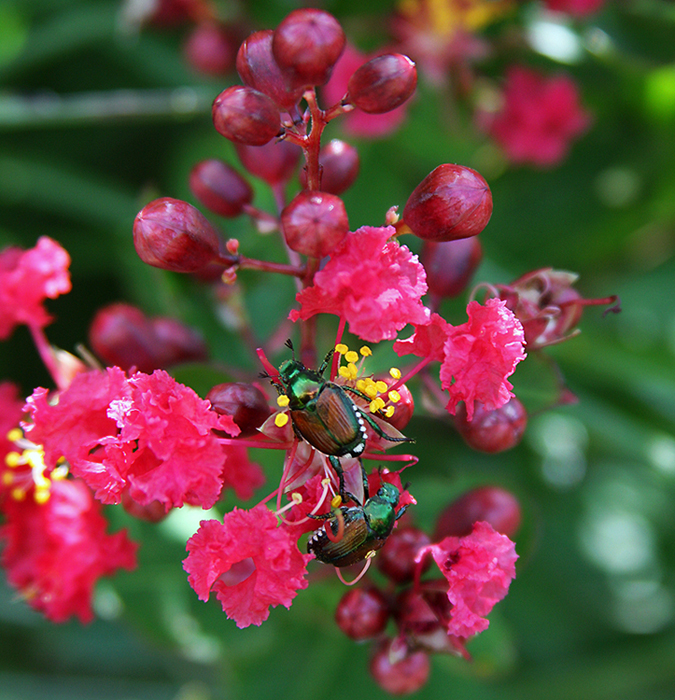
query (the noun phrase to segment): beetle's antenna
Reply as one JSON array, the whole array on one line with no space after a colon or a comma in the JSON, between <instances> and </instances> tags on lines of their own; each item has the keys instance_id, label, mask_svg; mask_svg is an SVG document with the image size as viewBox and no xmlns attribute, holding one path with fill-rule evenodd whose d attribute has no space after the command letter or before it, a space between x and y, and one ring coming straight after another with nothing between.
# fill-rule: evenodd
<instances>
[{"instance_id":1,"label":"beetle's antenna","mask_svg":"<svg viewBox=\"0 0 675 700\"><path fill-rule=\"evenodd\" d=\"M293 354L293 359L295 359L294 349L293 344L291 339L290 338L286 340L285 345L286 347L290 349Z\"/></svg>"}]
</instances>

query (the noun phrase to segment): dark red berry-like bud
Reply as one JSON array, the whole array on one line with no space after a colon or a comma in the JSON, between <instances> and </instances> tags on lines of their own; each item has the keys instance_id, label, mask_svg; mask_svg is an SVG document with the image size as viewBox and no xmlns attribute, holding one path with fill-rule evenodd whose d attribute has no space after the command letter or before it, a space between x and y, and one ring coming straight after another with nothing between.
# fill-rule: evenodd
<instances>
[{"instance_id":1,"label":"dark red berry-like bud","mask_svg":"<svg viewBox=\"0 0 675 700\"><path fill-rule=\"evenodd\" d=\"M166 518L170 511L167 511L163 503L156 501L151 501L150 503L143 505L132 499L129 494L129 490L125 489L121 495L121 502L125 511L137 519L152 523L156 523L160 522Z\"/></svg>"},{"instance_id":2,"label":"dark red berry-like bud","mask_svg":"<svg viewBox=\"0 0 675 700\"><path fill-rule=\"evenodd\" d=\"M377 114L391 111L405 102L414 92L417 81L417 74L414 62L407 56L400 54L387 54L375 57L358 68L351 77L348 84L348 93L344 102L353 104L365 112Z\"/></svg>"},{"instance_id":3,"label":"dark red berry-like bud","mask_svg":"<svg viewBox=\"0 0 675 700\"><path fill-rule=\"evenodd\" d=\"M428 655L423 651L409 652L400 659L398 654L392 654L390 650L390 642L379 647L372 658L370 664L370 670L371 674L380 687L389 693L396 695L403 695L412 693L420 689L427 683L430 671L430 663Z\"/></svg>"},{"instance_id":4,"label":"dark red berry-like bud","mask_svg":"<svg viewBox=\"0 0 675 700\"><path fill-rule=\"evenodd\" d=\"M384 631L389 617L389 607L384 594L374 587L352 589L344 594L338 605L335 615L335 620L342 632L353 640L360 641L375 637Z\"/></svg>"},{"instance_id":5,"label":"dark red berry-like bud","mask_svg":"<svg viewBox=\"0 0 675 700\"><path fill-rule=\"evenodd\" d=\"M244 84L261 92L270 97L280 109L287 111L296 105L302 97L304 88L290 85L285 75L276 62L272 50L273 30L263 30L251 34L241 45L237 54L236 63L236 69Z\"/></svg>"},{"instance_id":6,"label":"dark red berry-like bud","mask_svg":"<svg viewBox=\"0 0 675 700\"><path fill-rule=\"evenodd\" d=\"M319 155L319 162L321 170L321 191L337 195L347 190L353 183L358 175L359 167L359 156L356 148L338 139L334 139L321 149ZM300 175L300 181L303 187L307 186L306 168L302 168Z\"/></svg>"},{"instance_id":7,"label":"dark red berry-like bud","mask_svg":"<svg viewBox=\"0 0 675 700\"><path fill-rule=\"evenodd\" d=\"M485 228L492 214L492 196L488 185L481 175L472 169L463 166L451 164L442 164L432 171L415 189L408 199L403 214L403 219L415 235L426 240L438 242L449 241L477 235Z\"/></svg>"},{"instance_id":8,"label":"dark red berry-like bud","mask_svg":"<svg viewBox=\"0 0 675 700\"><path fill-rule=\"evenodd\" d=\"M375 560L377 566L389 579L398 584L408 583L413 580L416 568L415 557L421 548L431 543L429 536L421 530L411 527L399 527L394 530L381 550Z\"/></svg>"},{"instance_id":9,"label":"dark red berry-like bud","mask_svg":"<svg viewBox=\"0 0 675 700\"><path fill-rule=\"evenodd\" d=\"M496 531L509 537L513 536L520 526L521 518L520 504L514 495L500 487L484 486L469 491L449 505L439 516L433 537L434 542L438 542L449 536L462 537L471 533L474 523L480 521L488 522Z\"/></svg>"},{"instance_id":10,"label":"dark red berry-like bud","mask_svg":"<svg viewBox=\"0 0 675 700\"><path fill-rule=\"evenodd\" d=\"M256 434L257 430L270 415L271 410L262 391L253 385L249 384L236 382L237 383L225 383L214 386L208 393L206 398L211 404L213 410L220 414L230 415L241 431L240 435L246 437Z\"/></svg>"},{"instance_id":11,"label":"dark red berry-like bud","mask_svg":"<svg viewBox=\"0 0 675 700\"><path fill-rule=\"evenodd\" d=\"M526 427L528 418L525 406L514 396L510 401L497 409L489 411L479 402L475 403L473 416L471 421L467 421L467 416L464 404L458 406L455 417L455 424L460 434L469 446L480 451L490 453L496 453L508 450L516 446L520 442Z\"/></svg>"},{"instance_id":12,"label":"dark red berry-like bud","mask_svg":"<svg viewBox=\"0 0 675 700\"><path fill-rule=\"evenodd\" d=\"M302 190L281 213L281 227L288 246L295 251L313 258L321 258L331 253L347 235L349 228L347 213L342 200L337 196L322 192Z\"/></svg>"},{"instance_id":13,"label":"dark red berry-like bud","mask_svg":"<svg viewBox=\"0 0 675 700\"><path fill-rule=\"evenodd\" d=\"M184 201L166 197L155 200L144 207L135 218L133 229L134 245L139 256L146 263L162 269L185 273L199 271L219 255L219 241L217 233L206 219L195 207Z\"/></svg>"},{"instance_id":14,"label":"dark red berry-like bud","mask_svg":"<svg viewBox=\"0 0 675 700\"><path fill-rule=\"evenodd\" d=\"M249 204L253 197L253 190L238 172L222 161L215 159L209 159L199 163L192 169L189 179L190 188L200 204L223 217L235 217L241 213L245 205Z\"/></svg>"},{"instance_id":15,"label":"dark red berry-like bud","mask_svg":"<svg viewBox=\"0 0 675 700\"><path fill-rule=\"evenodd\" d=\"M183 50L187 61L198 72L211 76L222 76L234 68L236 53L235 39L223 26L207 20L197 25L188 38Z\"/></svg>"},{"instance_id":16,"label":"dark red berry-like bud","mask_svg":"<svg viewBox=\"0 0 675 700\"><path fill-rule=\"evenodd\" d=\"M262 146L249 146L235 143L235 148L242 164L249 173L263 180L268 184L272 186L288 181L295 171L302 152L301 147L284 140L279 141L272 141Z\"/></svg>"},{"instance_id":17,"label":"dark red berry-like bud","mask_svg":"<svg viewBox=\"0 0 675 700\"><path fill-rule=\"evenodd\" d=\"M262 146L279 134L281 129L279 111L274 102L266 95L252 88L243 86L233 86L223 91L214 101L212 109L212 115L215 128L222 135L234 142L255 146Z\"/></svg>"},{"instance_id":18,"label":"dark red berry-like bud","mask_svg":"<svg viewBox=\"0 0 675 700\"><path fill-rule=\"evenodd\" d=\"M207 350L201 335L174 319L158 317L153 319L147 318L140 309L124 303L116 303L98 310L89 330L89 342L95 353L109 365L113 365L129 371L132 367L149 374L156 369L165 368L185 361L202 361L207 359Z\"/></svg>"},{"instance_id":19,"label":"dark red berry-like bud","mask_svg":"<svg viewBox=\"0 0 675 700\"><path fill-rule=\"evenodd\" d=\"M327 12L316 9L300 9L291 12L280 24L274 32L272 45L272 49L277 63L289 77L292 84L300 86L313 86L325 84L330 77L334 65L343 51L346 40L344 32L338 21Z\"/></svg>"},{"instance_id":20,"label":"dark red berry-like bud","mask_svg":"<svg viewBox=\"0 0 675 700\"><path fill-rule=\"evenodd\" d=\"M464 291L482 259L482 247L477 236L463 239L441 242L425 241L420 255L420 259L426 271L428 288L430 293L440 298L457 296Z\"/></svg>"}]
</instances>

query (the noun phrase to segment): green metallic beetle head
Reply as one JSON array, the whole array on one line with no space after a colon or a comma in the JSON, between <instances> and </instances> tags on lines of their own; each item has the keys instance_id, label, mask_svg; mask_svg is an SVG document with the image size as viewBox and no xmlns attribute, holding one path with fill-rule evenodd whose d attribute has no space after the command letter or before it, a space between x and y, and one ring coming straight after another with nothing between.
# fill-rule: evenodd
<instances>
[{"instance_id":1,"label":"green metallic beetle head","mask_svg":"<svg viewBox=\"0 0 675 700\"><path fill-rule=\"evenodd\" d=\"M400 490L394 485L387 482L383 482L382 485L378 491L376 497L382 501L394 507L398 505L400 497Z\"/></svg>"},{"instance_id":2,"label":"green metallic beetle head","mask_svg":"<svg viewBox=\"0 0 675 700\"><path fill-rule=\"evenodd\" d=\"M287 360L280 365L278 378L284 393L289 398L291 409L300 410L310 401L315 398L319 390L326 382L318 373L307 368L302 362L295 360Z\"/></svg>"}]
</instances>

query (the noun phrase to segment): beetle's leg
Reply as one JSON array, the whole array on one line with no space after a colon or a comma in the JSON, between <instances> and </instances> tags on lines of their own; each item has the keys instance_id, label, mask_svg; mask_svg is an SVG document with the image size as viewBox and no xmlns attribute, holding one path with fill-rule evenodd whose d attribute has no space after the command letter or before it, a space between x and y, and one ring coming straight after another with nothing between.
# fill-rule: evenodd
<instances>
[{"instance_id":1,"label":"beetle's leg","mask_svg":"<svg viewBox=\"0 0 675 700\"><path fill-rule=\"evenodd\" d=\"M398 520L401 518L408 508L410 504L405 504L407 505L402 506L398 513L396 514L396 518L394 519Z\"/></svg>"},{"instance_id":2,"label":"beetle's leg","mask_svg":"<svg viewBox=\"0 0 675 700\"><path fill-rule=\"evenodd\" d=\"M327 354L324 359L321 365L317 371L319 375L323 376L324 373L331 361L334 353L334 349L331 349Z\"/></svg>"},{"instance_id":3,"label":"beetle's leg","mask_svg":"<svg viewBox=\"0 0 675 700\"><path fill-rule=\"evenodd\" d=\"M344 502L345 499L345 491L344 474L338 458L333 455L327 455L329 461L334 470L338 476L339 482L339 494L342 498Z\"/></svg>"},{"instance_id":4,"label":"beetle's leg","mask_svg":"<svg viewBox=\"0 0 675 700\"><path fill-rule=\"evenodd\" d=\"M370 497L369 492L368 478L364 466L363 468L363 463L361 459L358 459L359 463L361 467L362 478L363 482L364 498L364 503L368 501Z\"/></svg>"},{"instance_id":5,"label":"beetle's leg","mask_svg":"<svg viewBox=\"0 0 675 700\"><path fill-rule=\"evenodd\" d=\"M386 434L382 429L372 418L368 413L359 407L356 407L363 418L378 436L388 441L393 442L400 443L402 442L413 443L414 439L403 436L401 437L393 437Z\"/></svg>"}]
</instances>

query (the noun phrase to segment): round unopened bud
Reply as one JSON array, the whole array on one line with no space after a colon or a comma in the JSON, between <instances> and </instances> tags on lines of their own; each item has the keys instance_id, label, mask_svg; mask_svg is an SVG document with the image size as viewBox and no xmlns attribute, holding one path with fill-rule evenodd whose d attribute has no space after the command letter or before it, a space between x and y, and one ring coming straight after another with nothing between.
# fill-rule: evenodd
<instances>
[{"instance_id":1,"label":"round unopened bud","mask_svg":"<svg viewBox=\"0 0 675 700\"><path fill-rule=\"evenodd\" d=\"M322 192L303 190L294 197L281 214L281 227L288 246L293 250L309 257L320 258L330 254L345 238L349 229L348 218L344 204L340 198L334 195Z\"/></svg>"},{"instance_id":2,"label":"round unopened bud","mask_svg":"<svg viewBox=\"0 0 675 700\"><path fill-rule=\"evenodd\" d=\"M212 109L212 115L215 128L222 135L234 142L255 146L262 146L279 134L281 128L279 110L273 101L266 95L250 87L242 86L233 86L223 91L214 101Z\"/></svg>"},{"instance_id":3,"label":"round unopened bud","mask_svg":"<svg viewBox=\"0 0 675 700\"><path fill-rule=\"evenodd\" d=\"M319 163L321 170L321 191L337 195L347 190L354 183L359 171L359 158L357 149L341 140L334 139L320 150L319 157ZM300 181L303 187L307 187L307 174L304 167L300 173Z\"/></svg>"},{"instance_id":4,"label":"round unopened bud","mask_svg":"<svg viewBox=\"0 0 675 700\"><path fill-rule=\"evenodd\" d=\"M433 170L414 190L407 201L403 214L403 219L415 235L423 239L438 242L448 241L475 236L483 230L491 217L493 204L490 188L482 176L470 168L453 164L442 164Z\"/></svg>"},{"instance_id":5,"label":"round unopened bud","mask_svg":"<svg viewBox=\"0 0 675 700\"><path fill-rule=\"evenodd\" d=\"M217 159L209 159L196 164L190 173L189 182L190 188L200 204L223 217L235 217L241 213L245 205L249 204L253 197L253 191L247 181L243 179L239 173L227 164Z\"/></svg>"},{"instance_id":6,"label":"round unopened bud","mask_svg":"<svg viewBox=\"0 0 675 700\"><path fill-rule=\"evenodd\" d=\"M144 207L135 218L133 229L134 245L139 256L146 263L159 268L176 272L194 272L203 268L219 255L219 241L217 233L206 219L195 207L184 201L166 197L155 200Z\"/></svg>"},{"instance_id":7,"label":"round unopened bud","mask_svg":"<svg viewBox=\"0 0 675 700\"><path fill-rule=\"evenodd\" d=\"M212 409L219 414L230 415L235 423L241 430L240 436L246 437L256 434L257 430L270 415L271 410L262 391L253 385L237 382L235 383L225 383L214 386L208 393L206 398L211 404Z\"/></svg>"},{"instance_id":8,"label":"round unopened bud","mask_svg":"<svg viewBox=\"0 0 675 700\"><path fill-rule=\"evenodd\" d=\"M477 236L463 239L442 242L424 241L420 255L420 259L426 271L429 290L431 294L441 298L457 296L465 290L482 259L482 247Z\"/></svg>"},{"instance_id":9,"label":"round unopened bud","mask_svg":"<svg viewBox=\"0 0 675 700\"><path fill-rule=\"evenodd\" d=\"M116 303L100 309L95 316L89 330L89 343L96 354L109 365L128 370L134 367L142 372L148 373L187 361L201 361L207 359L207 350L201 335L174 319L160 317L151 319L145 316L141 310L128 304Z\"/></svg>"},{"instance_id":10,"label":"round unopened bud","mask_svg":"<svg viewBox=\"0 0 675 700\"><path fill-rule=\"evenodd\" d=\"M496 531L509 537L513 536L520 526L521 518L521 510L519 502L513 494L503 488L491 486L484 486L469 491L449 505L439 516L433 536L433 541L438 542L448 536L463 537L471 533L475 522L483 521L489 523Z\"/></svg>"},{"instance_id":11,"label":"round unopened bud","mask_svg":"<svg viewBox=\"0 0 675 700\"><path fill-rule=\"evenodd\" d=\"M303 86L324 85L330 77L333 67L343 51L346 40L344 32L337 19L327 12L317 9L299 9L291 12L280 24L274 32L272 48L277 63L288 76L294 85Z\"/></svg>"},{"instance_id":12,"label":"round unopened bud","mask_svg":"<svg viewBox=\"0 0 675 700\"><path fill-rule=\"evenodd\" d=\"M389 606L383 593L378 588L370 587L353 589L344 594L338 605L335 615L336 622L342 632L355 641L361 641L375 637L384 631L389 617Z\"/></svg>"},{"instance_id":13,"label":"round unopened bud","mask_svg":"<svg viewBox=\"0 0 675 700\"><path fill-rule=\"evenodd\" d=\"M496 453L508 450L516 446L521 440L526 427L528 418L526 409L517 398L513 397L505 404L496 410L486 410L480 402L475 403L472 420L468 421L464 403L457 407L455 418L455 424L460 434L468 445L477 450L488 453Z\"/></svg>"},{"instance_id":14,"label":"round unopened bud","mask_svg":"<svg viewBox=\"0 0 675 700\"><path fill-rule=\"evenodd\" d=\"M233 69L236 55L236 48L234 36L221 25L210 21L205 21L196 25L186 42L183 50L187 61L198 72L211 76L222 76Z\"/></svg>"},{"instance_id":15,"label":"round unopened bud","mask_svg":"<svg viewBox=\"0 0 675 700\"><path fill-rule=\"evenodd\" d=\"M380 687L389 693L396 695L403 695L412 693L422 688L428 681L430 670L430 662L427 653L423 651L409 651L403 658L393 661L389 642L379 647L371 659L369 669L371 674Z\"/></svg>"},{"instance_id":16,"label":"round unopened bud","mask_svg":"<svg viewBox=\"0 0 675 700\"><path fill-rule=\"evenodd\" d=\"M388 112L400 106L412 95L416 87L417 75L415 64L409 57L401 54L386 54L375 57L358 68L351 77L348 83L348 93L344 101L353 104L365 112L376 114Z\"/></svg>"},{"instance_id":17,"label":"round unopened bud","mask_svg":"<svg viewBox=\"0 0 675 700\"><path fill-rule=\"evenodd\" d=\"M236 61L236 69L244 84L265 94L282 110L287 111L295 106L301 98L304 90L303 86L292 86L276 61L272 50L273 30L262 30L251 34L241 45L238 51Z\"/></svg>"},{"instance_id":18,"label":"round unopened bud","mask_svg":"<svg viewBox=\"0 0 675 700\"><path fill-rule=\"evenodd\" d=\"M242 164L250 174L256 176L272 186L288 181L295 171L302 151L300 147L285 140L272 141L262 146L249 146L241 144L235 144L235 148Z\"/></svg>"},{"instance_id":19,"label":"round unopened bud","mask_svg":"<svg viewBox=\"0 0 675 700\"><path fill-rule=\"evenodd\" d=\"M413 580L416 568L415 557L421 548L431 543L429 536L423 531L413 527L398 527L392 533L376 558L376 564L379 570L395 583L400 584L408 583ZM425 563L424 571L432 563L428 559Z\"/></svg>"}]
</instances>

